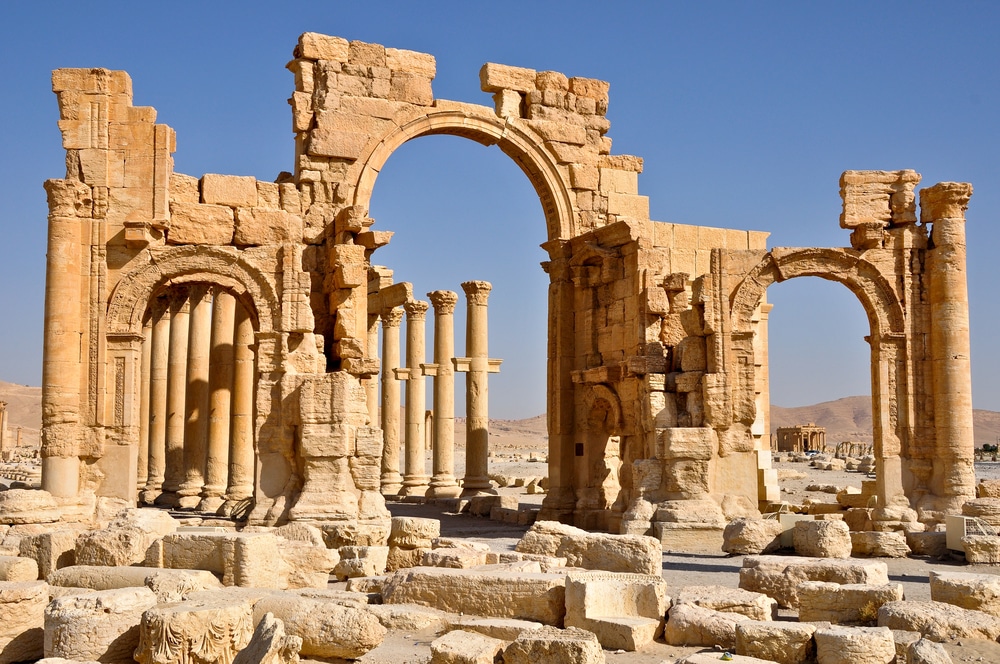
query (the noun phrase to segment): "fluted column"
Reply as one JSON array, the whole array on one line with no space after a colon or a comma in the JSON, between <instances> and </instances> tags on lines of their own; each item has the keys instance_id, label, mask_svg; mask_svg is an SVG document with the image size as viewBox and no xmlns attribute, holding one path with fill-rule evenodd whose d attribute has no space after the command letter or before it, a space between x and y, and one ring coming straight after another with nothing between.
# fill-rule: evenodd
<instances>
[{"instance_id":1,"label":"fluted column","mask_svg":"<svg viewBox=\"0 0 1000 664\"><path fill-rule=\"evenodd\" d=\"M167 382L165 445L165 467L161 493L156 499L157 504L173 506L177 504L177 492L184 478L184 442L187 383L186 377L190 311L187 288L181 288L176 290L170 304L170 328Z\"/></svg>"},{"instance_id":2,"label":"fluted column","mask_svg":"<svg viewBox=\"0 0 1000 664\"><path fill-rule=\"evenodd\" d=\"M406 356L407 360L405 418L405 461L402 496L423 496L426 492L429 480L425 467L424 444L425 382L421 367L425 359L425 317L429 306L427 302L415 301L404 304L407 322L407 335Z\"/></svg>"},{"instance_id":3,"label":"fluted column","mask_svg":"<svg viewBox=\"0 0 1000 664\"><path fill-rule=\"evenodd\" d=\"M256 376L254 358L254 333L252 321L246 308L237 303L235 317L233 388L231 407L232 411L229 462L229 482L226 494L226 503L222 509L227 515L237 503L253 496L255 467L254 458L254 433L253 411Z\"/></svg>"},{"instance_id":4,"label":"fluted column","mask_svg":"<svg viewBox=\"0 0 1000 664\"><path fill-rule=\"evenodd\" d=\"M209 416L207 454L205 470L205 484L199 510L205 512L216 512L222 507L228 480L231 418L231 405L234 367L235 299L230 292L219 289L215 296L212 313L209 385Z\"/></svg>"},{"instance_id":5,"label":"fluted column","mask_svg":"<svg viewBox=\"0 0 1000 664\"><path fill-rule=\"evenodd\" d=\"M452 361L454 357L454 311L459 296L454 291L438 290L427 294L434 308L434 365L427 365L433 378L434 437L433 442L433 474L427 496L434 498L453 498L459 496L461 491L454 473L454 367Z\"/></svg>"},{"instance_id":6,"label":"fluted column","mask_svg":"<svg viewBox=\"0 0 1000 664\"><path fill-rule=\"evenodd\" d=\"M931 241L933 248L928 251L927 270L929 277L930 323L930 347L933 382L936 452L930 489L938 498L940 510L958 510L965 501L975 497L975 478L973 468L974 449L968 297L966 266L965 210L972 193L971 184L946 182L920 191L921 221L932 224Z\"/></svg>"},{"instance_id":7,"label":"fluted column","mask_svg":"<svg viewBox=\"0 0 1000 664\"><path fill-rule=\"evenodd\" d=\"M148 477L149 437L149 424L150 370L153 320L151 315L144 325L139 380L139 435L137 462L136 485L137 489L140 493L145 487Z\"/></svg>"},{"instance_id":8,"label":"fluted column","mask_svg":"<svg viewBox=\"0 0 1000 664\"><path fill-rule=\"evenodd\" d=\"M208 432L209 388L212 306L212 288L202 285L191 286L191 308L187 363L187 394L185 410L184 465L184 479L178 491L178 506L185 509L191 509L198 506L204 485L204 478Z\"/></svg>"},{"instance_id":9,"label":"fluted column","mask_svg":"<svg viewBox=\"0 0 1000 664\"><path fill-rule=\"evenodd\" d=\"M383 312L380 317L382 322L382 372L381 423L384 440L384 446L381 467L381 491L383 495L398 495L402 487L402 477L400 473L400 385L395 373L400 367L400 347L399 330L403 315L403 311L399 306Z\"/></svg>"},{"instance_id":10,"label":"fluted column","mask_svg":"<svg viewBox=\"0 0 1000 664\"><path fill-rule=\"evenodd\" d=\"M467 298L466 358L456 359L458 369L466 372L466 473L463 483L463 497L486 493L494 493L488 475L489 420L488 397L488 372L499 370L499 361L491 361L488 356L487 300L492 287L486 281L469 281L461 284Z\"/></svg>"},{"instance_id":11,"label":"fluted column","mask_svg":"<svg viewBox=\"0 0 1000 664\"><path fill-rule=\"evenodd\" d=\"M157 297L152 304L152 326L150 342L150 359L148 379L149 387L149 446L146 486L140 498L143 503L152 504L162 491L165 469L165 445L166 437L168 372L171 314L166 297Z\"/></svg>"}]
</instances>

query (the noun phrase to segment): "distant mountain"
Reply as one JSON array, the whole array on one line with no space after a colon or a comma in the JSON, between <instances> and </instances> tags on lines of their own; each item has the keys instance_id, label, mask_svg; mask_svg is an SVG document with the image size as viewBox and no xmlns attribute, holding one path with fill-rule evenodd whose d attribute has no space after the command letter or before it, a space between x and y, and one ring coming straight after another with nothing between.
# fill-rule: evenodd
<instances>
[{"instance_id":1,"label":"distant mountain","mask_svg":"<svg viewBox=\"0 0 1000 664\"><path fill-rule=\"evenodd\" d=\"M827 444L834 444L845 441L872 442L871 396L853 396L818 404L793 408L785 408L771 404L771 433L776 433L776 428L811 423L827 428ZM995 444L1000 440L1000 413L991 410L973 410L974 439L977 447L986 443Z\"/></svg>"}]
</instances>

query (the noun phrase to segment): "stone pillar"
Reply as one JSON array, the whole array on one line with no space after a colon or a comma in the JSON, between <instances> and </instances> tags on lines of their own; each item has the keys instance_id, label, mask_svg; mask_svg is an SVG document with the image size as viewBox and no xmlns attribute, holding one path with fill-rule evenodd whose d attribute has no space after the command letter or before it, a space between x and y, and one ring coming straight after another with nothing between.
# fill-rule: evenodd
<instances>
[{"instance_id":1,"label":"stone pillar","mask_svg":"<svg viewBox=\"0 0 1000 664\"><path fill-rule=\"evenodd\" d=\"M429 481L425 468L424 444L425 381L421 366L425 359L425 318L429 303L420 301L412 301L404 305L407 322L406 366L405 439L404 474L401 495L408 496L424 496L427 490Z\"/></svg>"},{"instance_id":2,"label":"stone pillar","mask_svg":"<svg viewBox=\"0 0 1000 664\"><path fill-rule=\"evenodd\" d=\"M248 499L253 495L255 470L254 429L254 399L256 375L254 358L254 329L249 313L241 304L236 303L235 321L233 387L231 406L232 411L229 462L229 480L223 513L229 514L239 501Z\"/></svg>"},{"instance_id":3,"label":"stone pillar","mask_svg":"<svg viewBox=\"0 0 1000 664\"><path fill-rule=\"evenodd\" d=\"M145 321L143 332L143 338L139 382L139 433L136 480L137 491L141 492L145 487L148 477L149 433L149 423L150 371L153 318L151 314L149 320Z\"/></svg>"},{"instance_id":4,"label":"stone pillar","mask_svg":"<svg viewBox=\"0 0 1000 664\"><path fill-rule=\"evenodd\" d=\"M192 509L198 506L204 485L204 479L209 422L209 386L213 289L203 285L191 286L191 308L187 363L187 390L185 411L184 460L184 479L178 491L178 507L185 509Z\"/></svg>"},{"instance_id":5,"label":"stone pillar","mask_svg":"<svg viewBox=\"0 0 1000 664\"><path fill-rule=\"evenodd\" d=\"M461 284L466 295L468 304L466 328L466 358L456 358L456 365L459 370L467 372L466 381L466 473L463 483L463 497L495 492L488 477L489 434L488 385L488 373L499 371L499 362L488 359L487 300L493 286L486 281L469 281Z\"/></svg>"},{"instance_id":6,"label":"stone pillar","mask_svg":"<svg viewBox=\"0 0 1000 664\"><path fill-rule=\"evenodd\" d=\"M427 294L434 308L434 364L427 366L433 378L433 474L427 496L431 498L454 498L459 496L461 491L454 473L454 327L453 316L458 297L454 291L438 290Z\"/></svg>"},{"instance_id":7,"label":"stone pillar","mask_svg":"<svg viewBox=\"0 0 1000 664\"><path fill-rule=\"evenodd\" d=\"M148 378L149 386L149 444L147 477L145 487L140 497L143 503L152 504L161 493L164 481L165 465L165 443L166 439L168 370L171 316L166 298L160 297L154 299L151 305L152 313L152 326L150 342L150 362Z\"/></svg>"},{"instance_id":8,"label":"stone pillar","mask_svg":"<svg viewBox=\"0 0 1000 664\"><path fill-rule=\"evenodd\" d=\"M231 418L231 402L233 386L235 317L236 301L231 293L221 289L216 292L212 311L209 386L210 392L207 455L205 469L205 484L199 511L215 513L222 507L228 480Z\"/></svg>"},{"instance_id":9,"label":"stone pillar","mask_svg":"<svg viewBox=\"0 0 1000 664\"><path fill-rule=\"evenodd\" d=\"M7 429L7 412L6 410L7 402L0 401L0 461L6 461L5 453L8 449L9 444L7 440L8 436Z\"/></svg>"},{"instance_id":10,"label":"stone pillar","mask_svg":"<svg viewBox=\"0 0 1000 664\"><path fill-rule=\"evenodd\" d=\"M367 405L369 414L369 421L373 427L379 420L379 402L378 389L379 385L376 376L372 375L361 378L365 388ZM379 354L378 351L378 315L369 314L367 318L368 329L367 330L367 348L366 352L368 358L377 358Z\"/></svg>"},{"instance_id":11,"label":"stone pillar","mask_svg":"<svg viewBox=\"0 0 1000 664\"><path fill-rule=\"evenodd\" d=\"M162 505L177 506L177 492L184 477L184 441L187 382L186 376L190 312L187 288L178 288L170 302L170 330L167 375L164 476L161 493L156 499L156 503Z\"/></svg>"},{"instance_id":12,"label":"stone pillar","mask_svg":"<svg viewBox=\"0 0 1000 664\"><path fill-rule=\"evenodd\" d=\"M930 332L930 350L933 384L936 449L931 480L931 493L937 496L937 510L958 510L965 501L975 497L974 452L968 298L966 266L965 211L972 193L971 184L946 182L920 190L921 222L932 224L930 249L927 253L927 271L929 278Z\"/></svg>"},{"instance_id":13,"label":"stone pillar","mask_svg":"<svg viewBox=\"0 0 1000 664\"><path fill-rule=\"evenodd\" d=\"M398 495L402 488L402 477L400 473L400 385L395 373L400 367L399 327L403 316L403 309L396 307L381 313L383 350L382 355L382 380L381 423L384 440L384 449L381 464L381 491L383 495Z\"/></svg>"}]
</instances>

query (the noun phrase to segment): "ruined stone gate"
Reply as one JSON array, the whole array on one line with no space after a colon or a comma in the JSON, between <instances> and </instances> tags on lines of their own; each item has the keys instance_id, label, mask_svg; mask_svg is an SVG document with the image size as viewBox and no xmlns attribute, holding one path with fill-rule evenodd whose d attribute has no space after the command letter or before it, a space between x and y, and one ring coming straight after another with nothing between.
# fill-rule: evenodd
<instances>
[{"instance_id":1,"label":"ruined stone gate","mask_svg":"<svg viewBox=\"0 0 1000 664\"><path fill-rule=\"evenodd\" d=\"M880 520L935 521L973 494L971 407L963 213L972 187L948 182L921 191L919 223L914 189L920 177L911 171L844 173L842 226L851 231L850 248L766 249L766 233L652 222L646 197L637 194L641 158L610 153L607 82L494 64L482 68L481 87L494 98L490 107L433 98L434 58L429 55L306 32L294 50L291 105L295 147L294 167L274 182L211 174L197 178L173 172L174 133L151 108L133 106L129 75L101 69L61 69L53 73L67 166L66 178L46 182L50 208L43 374L43 486L69 506L90 511L99 497L225 510L249 501L251 522L313 521L350 531L359 543L384 532L387 439L379 426L378 383L394 385L379 359L378 324L398 327L401 304L423 315L411 292L398 301L372 255L392 237L366 215L376 178L396 147L424 135L449 134L500 147L530 179L543 206L549 255L548 412L550 485L541 516L614 531L655 533L665 540L719 525L778 497L768 449L767 286L792 277L815 276L841 282L857 296L869 317Z\"/></svg>"}]
</instances>

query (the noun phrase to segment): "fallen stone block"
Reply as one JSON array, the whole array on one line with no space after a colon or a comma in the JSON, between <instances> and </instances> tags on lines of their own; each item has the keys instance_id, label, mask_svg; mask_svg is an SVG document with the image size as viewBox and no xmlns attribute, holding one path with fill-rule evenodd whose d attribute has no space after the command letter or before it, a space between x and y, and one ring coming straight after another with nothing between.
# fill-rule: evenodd
<instances>
[{"instance_id":1,"label":"fallen stone block","mask_svg":"<svg viewBox=\"0 0 1000 664\"><path fill-rule=\"evenodd\" d=\"M970 564L1000 564L1000 537L989 536L985 535L967 535L961 539L965 552L966 561Z\"/></svg>"},{"instance_id":2,"label":"fallen stone block","mask_svg":"<svg viewBox=\"0 0 1000 664\"><path fill-rule=\"evenodd\" d=\"M345 546L338 550L340 559L333 571L334 576L341 580L363 577L379 576L385 574L389 551L389 546Z\"/></svg>"},{"instance_id":3,"label":"fallen stone block","mask_svg":"<svg viewBox=\"0 0 1000 664\"><path fill-rule=\"evenodd\" d=\"M459 569L467 569L487 564L487 552L483 551L463 548L438 548L425 552L420 565L427 567L443 567Z\"/></svg>"},{"instance_id":4,"label":"fallen stone block","mask_svg":"<svg viewBox=\"0 0 1000 664\"><path fill-rule=\"evenodd\" d=\"M532 525L515 547L516 552L539 554L552 557L565 557L569 566L609 571L657 575L662 574L662 546L654 537L638 535L615 535L600 533L589 533L581 529L551 521L539 521Z\"/></svg>"},{"instance_id":5,"label":"fallen stone block","mask_svg":"<svg viewBox=\"0 0 1000 664\"><path fill-rule=\"evenodd\" d=\"M685 604L693 604L717 611L743 614L754 621L768 621L773 619L777 606L777 601L763 593L731 588L723 586L684 586L672 600L672 605Z\"/></svg>"},{"instance_id":6,"label":"fallen stone block","mask_svg":"<svg viewBox=\"0 0 1000 664\"><path fill-rule=\"evenodd\" d=\"M974 638L996 640L1000 635L1000 618L978 611L970 610L937 601L901 601L884 604L878 611L878 624L892 629L899 629L919 632L925 637L935 641L946 641L961 638Z\"/></svg>"},{"instance_id":7,"label":"fallen stone block","mask_svg":"<svg viewBox=\"0 0 1000 664\"><path fill-rule=\"evenodd\" d=\"M433 627L435 631L439 632L445 628L451 614L430 607L414 604L376 604L365 607L378 619L380 624L388 630L397 631L412 631L421 630Z\"/></svg>"},{"instance_id":8,"label":"fallen stone block","mask_svg":"<svg viewBox=\"0 0 1000 664\"><path fill-rule=\"evenodd\" d=\"M489 518L494 509L517 509L519 504L517 496L509 495L484 495L480 496L474 496L469 499L467 509L470 515L475 516Z\"/></svg>"},{"instance_id":9,"label":"fallen stone block","mask_svg":"<svg viewBox=\"0 0 1000 664\"><path fill-rule=\"evenodd\" d=\"M858 584L883 585L889 583L887 567L884 562L817 558L794 558L778 556L749 556L744 559L740 575L739 588L764 593L778 601L779 606L786 608L798 608L797 585L805 581L820 581L845 584Z\"/></svg>"},{"instance_id":10,"label":"fallen stone block","mask_svg":"<svg viewBox=\"0 0 1000 664\"><path fill-rule=\"evenodd\" d=\"M178 532L166 536L149 549L153 552L146 562L148 566L178 569L197 569L209 571L221 576L225 586L288 588L287 568L280 554L278 539L273 533L245 533L210 531Z\"/></svg>"},{"instance_id":11,"label":"fallen stone block","mask_svg":"<svg viewBox=\"0 0 1000 664\"><path fill-rule=\"evenodd\" d=\"M553 627L544 627L540 629L522 632L504 651L504 664L581 664L602 664L607 661L595 634L573 627L563 630Z\"/></svg>"},{"instance_id":12,"label":"fallen stone block","mask_svg":"<svg viewBox=\"0 0 1000 664\"><path fill-rule=\"evenodd\" d=\"M913 554L920 555L929 556L933 558L942 558L948 555L947 542L947 532L916 532L908 531L905 535L907 543Z\"/></svg>"},{"instance_id":13,"label":"fallen stone block","mask_svg":"<svg viewBox=\"0 0 1000 664\"><path fill-rule=\"evenodd\" d=\"M144 612L157 604L156 595L146 587L97 591L73 597L66 597L53 600L44 611L44 653L46 657L60 657L79 660L98 660L102 662L127 664L133 662L133 654L139 642L140 623Z\"/></svg>"},{"instance_id":14,"label":"fallen stone block","mask_svg":"<svg viewBox=\"0 0 1000 664\"><path fill-rule=\"evenodd\" d=\"M696 653L676 660L675 664L716 664L720 657L718 653ZM767 660L754 657L741 655L732 655L730 660L734 664L775 664L775 660Z\"/></svg>"},{"instance_id":15,"label":"fallen stone block","mask_svg":"<svg viewBox=\"0 0 1000 664\"><path fill-rule=\"evenodd\" d=\"M737 518L730 522L726 527L723 533L723 542L722 551L738 555L754 555L770 553L780 548L780 537L784 527L775 519Z\"/></svg>"},{"instance_id":16,"label":"fallen stone block","mask_svg":"<svg viewBox=\"0 0 1000 664\"><path fill-rule=\"evenodd\" d=\"M666 594L666 584L663 578L636 574L599 572L584 572L567 574L565 597L566 606L565 627L577 627L594 633L603 647L612 650L636 651L651 643L662 631L669 600Z\"/></svg>"},{"instance_id":17,"label":"fallen stone block","mask_svg":"<svg viewBox=\"0 0 1000 664\"><path fill-rule=\"evenodd\" d=\"M262 619L264 614L271 613L285 624L287 633L302 639L300 654L305 656L334 657L357 659L378 645L385 638L386 630L375 615L365 609L335 604L326 601L304 597L290 593L275 593L263 597L254 604L253 612L256 620Z\"/></svg>"},{"instance_id":18,"label":"fallen stone block","mask_svg":"<svg viewBox=\"0 0 1000 664\"><path fill-rule=\"evenodd\" d=\"M446 628L453 630L457 629L478 632L487 636L505 641L513 641L523 632L527 630L536 630L544 627L541 623L530 621L514 619L492 618L482 618L474 616L459 616L450 619Z\"/></svg>"},{"instance_id":19,"label":"fallen stone block","mask_svg":"<svg viewBox=\"0 0 1000 664\"><path fill-rule=\"evenodd\" d=\"M0 581L33 581L39 579L39 574L37 562L31 558L16 556L0 556Z\"/></svg>"},{"instance_id":20,"label":"fallen stone block","mask_svg":"<svg viewBox=\"0 0 1000 664\"><path fill-rule=\"evenodd\" d=\"M740 622L736 626L736 643L735 648L737 654L777 662L781 664L803 664L815 660L815 645L812 637L817 628L813 625L787 622L753 622Z\"/></svg>"},{"instance_id":21,"label":"fallen stone block","mask_svg":"<svg viewBox=\"0 0 1000 664\"><path fill-rule=\"evenodd\" d=\"M414 517L392 517L388 543L390 547L397 547L405 549L432 548L432 541L440 536L440 520Z\"/></svg>"},{"instance_id":22,"label":"fallen stone block","mask_svg":"<svg viewBox=\"0 0 1000 664\"><path fill-rule=\"evenodd\" d=\"M383 587L389 578L388 576L374 576L370 577L360 577L352 578L347 581L346 588L347 592L366 593L375 593L381 595Z\"/></svg>"},{"instance_id":23,"label":"fallen stone block","mask_svg":"<svg viewBox=\"0 0 1000 664\"><path fill-rule=\"evenodd\" d=\"M48 585L42 581L26 581L24 582L0 582L0 660L0 664L35 660L44 656L44 613L49 600Z\"/></svg>"},{"instance_id":24,"label":"fallen stone block","mask_svg":"<svg viewBox=\"0 0 1000 664\"><path fill-rule=\"evenodd\" d=\"M431 664L493 664L505 646L503 641L475 632L469 632L461 630L454 630L436 639L430 644L431 652Z\"/></svg>"},{"instance_id":25,"label":"fallen stone block","mask_svg":"<svg viewBox=\"0 0 1000 664\"><path fill-rule=\"evenodd\" d=\"M797 590L799 599L799 620L803 622L827 622L846 625L875 625L878 619L878 610L884 604L903 600L903 588L901 584L872 585L864 584L842 584L813 581L800 583Z\"/></svg>"},{"instance_id":26,"label":"fallen stone block","mask_svg":"<svg viewBox=\"0 0 1000 664\"><path fill-rule=\"evenodd\" d=\"M495 552L491 551L487 553L486 562L487 565L507 564L518 562L537 562L541 572L554 572L567 567L567 559L563 557L555 557L538 554L525 553L513 551L507 551Z\"/></svg>"},{"instance_id":27,"label":"fallen stone block","mask_svg":"<svg viewBox=\"0 0 1000 664\"><path fill-rule=\"evenodd\" d=\"M794 549L799 555L818 558L850 558L852 547L850 531L847 525L841 521L814 521L799 521L795 523L792 534Z\"/></svg>"},{"instance_id":28,"label":"fallen stone block","mask_svg":"<svg viewBox=\"0 0 1000 664\"><path fill-rule=\"evenodd\" d=\"M237 654L233 660L232 664L296 664L300 661L298 654L302 644L301 637L286 635L283 622L268 613L259 621L247 646Z\"/></svg>"},{"instance_id":29,"label":"fallen stone block","mask_svg":"<svg viewBox=\"0 0 1000 664\"><path fill-rule=\"evenodd\" d=\"M14 525L21 524L33 524L52 523L60 520L61 514L58 505L49 492L36 489L9 489L0 493L0 524Z\"/></svg>"},{"instance_id":30,"label":"fallen stone block","mask_svg":"<svg viewBox=\"0 0 1000 664\"><path fill-rule=\"evenodd\" d=\"M952 660L944 647L939 644L929 640L921 638L909 646L906 655L906 660L907 664L952 664Z\"/></svg>"},{"instance_id":31,"label":"fallen stone block","mask_svg":"<svg viewBox=\"0 0 1000 664\"><path fill-rule=\"evenodd\" d=\"M447 612L536 621L548 625L561 625L565 614L565 577L557 574L529 574L510 572L490 572L418 567L397 572L386 583L383 589L383 600L385 604L412 603L431 607Z\"/></svg>"},{"instance_id":32,"label":"fallen stone block","mask_svg":"<svg viewBox=\"0 0 1000 664\"><path fill-rule=\"evenodd\" d=\"M394 546L388 548L388 553L386 561L386 570L390 572L394 572L401 569L412 568L421 566L424 555L432 551L429 547L411 549Z\"/></svg>"},{"instance_id":33,"label":"fallen stone block","mask_svg":"<svg viewBox=\"0 0 1000 664\"><path fill-rule=\"evenodd\" d=\"M124 566L140 564L145 560L149 547L157 540L176 531L179 523L160 509L125 509L104 529L80 534L75 541L75 560L78 565Z\"/></svg>"},{"instance_id":34,"label":"fallen stone block","mask_svg":"<svg viewBox=\"0 0 1000 664\"><path fill-rule=\"evenodd\" d=\"M287 583L286 587L290 589L301 588L325 588L330 580L330 576L334 571L340 560L339 551L325 548L320 534L320 545L308 541L288 539L278 536L278 547L286 574Z\"/></svg>"},{"instance_id":35,"label":"fallen stone block","mask_svg":"<svg viewBox=\"0 0 1000 664\"><path fill-rule=\"evenodd\" d=\"M990 525L995 527L1000 526L1000 498L988 497L984 498L978 498L965 502L962 506L962 515L981 519Z\"/></svg>"},{"instance_id":36,"label":"fallen stone block","mask_svg":"<svg viewBox=\"0 0 1000 664\"><path fill-rule=\"evenodd\" d=\"M147 587L154 592L159 602L179 601L193 592L223 588L222 584L212 573L201 570L163 569L140 567L113 567L76 565L54 571L49 578L50 585L57 587L67 587L84 588L92 590L108 590L133 587Z\"/></svg>"},{"instance_id":37,"label":"fallen stone block","mask_svg":"<svg viewBox=\"0 0 1000 664\"><path fill-rule=\"evenodd\" d=\"M78 532L74 530L62 529L50 532L46 532L22 537L19 544L20 556L34 559L38 566L39 578L46 579L52 571L75 564L75 544Z\"/></svg>"},{"instance_id":38,"label":"fallen stone block","mask_svg":"<svg viewBox=\"0 0 1000 664\"><path fill-rule=\"evenodd\" d=\"M1000 576L983 574L978 574L932 570L929 575L931 600L951 604L966 609L981 611L1000 618Z\"/></svg>"},{"instance_id":39,"label":"fallen stone block","mask_svg":"<svg viewBox=\"0 0 1000 664\"><path fill-rule=\"evenodd\" d=\"M818 664L889 664L896 662L896 652L891 630L884 627L849 627L833 626L833 627L818 629L814 634Z\"/></svg>"},{"instance_id":40,"label":"fallen stone block","mask_svg":"<svg viewBox=\"0 0 1000 664\"><path fill-rule=\"evenodd\" d=\"M720 612L692 604L679 604L670 608L664 632L664 639L668 644L678 646L719 646L725 649L734 649L736 641L736 625L751 619L741 614Z\"/></svg>"},{"instance_id":41,"label":"fallen stone block","mask_svg":"<svg viewBox=\"0 0 1000 664\"><path fill-rule=\"evenodd\" d=\"M852 555L859 557L906 557L910 552L910 548L907 544L905 534L898 531L869 531L865 532L851 532Z\"/></svg>"},{"instance_id":42,"label":"fallen stone block","mask_svg":"<svg viewBox=\"0 0 1000 664\"><path fill-rule=\"evenodd\" d=\"M158 605L143 612L138 643L134 657L140 664L179 664L189 662L232 661L238 652L247 646L253 633L253 618L251 601L234 593L215 591L208 597Z\"/></svg>"},{"instance_id":43,"label":"fallen stone block","mask_svg":"<svg viewBox=\"0 0 1000 664\"><path fill-rule=\"evenodd\" d=\"M432 540L431 544L433 549L449 549L453 548L468 549L476 551L491 552L490 546L486 543L467 539L451 537L437 537Z\"/></svg>"}]
</instances>

